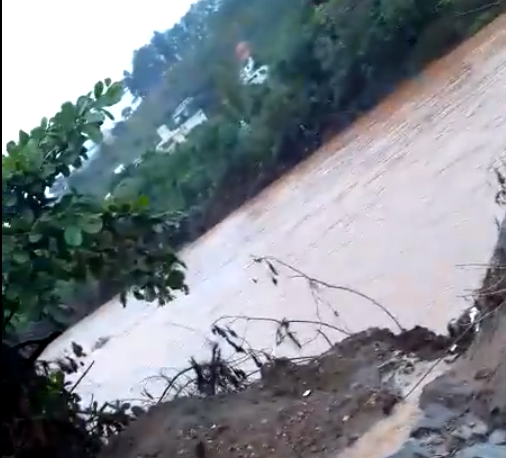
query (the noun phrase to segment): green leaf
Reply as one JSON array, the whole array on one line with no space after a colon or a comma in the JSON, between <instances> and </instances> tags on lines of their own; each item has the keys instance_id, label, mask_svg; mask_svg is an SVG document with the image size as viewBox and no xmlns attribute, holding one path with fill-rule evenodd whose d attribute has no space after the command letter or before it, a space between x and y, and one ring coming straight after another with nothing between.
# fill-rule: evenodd
<instances>
[{"instance_id":1,"label":"green leaf","mask_svg":"<svg viewBox=\"0 0 507 458\"><path fill-rule=\"evenodd\" d=\"M31 130L30 134L32 139L34 142L38 142L43 139L46 134L46 128L45 128L41 126L39 127L37 127Z\"/></svg>"},{"instance_id":2,"label":"green leaf","mask_svg":"<svg viewBox=\"0 0 507 458\"><path fill-rule=\"evenodd\" d=\"M5 296L8 300L13 301L17 301L18 303L20 294L19 295L19 290L15 288L8 288L5 293Z\"/></svg>"},{"instance_id":3,"label":"green leaf","mask_svg":"<svg viewBox=\"0 0 507 458\"><path fill-rule=\"evenodd\" d=\"M67 244L71 246L78 247L82 244L83 241L82 232L80 228L75 226L71 226L67 228L66 228L64 233L64 237Z\"/></svg>"},{"instance_id":4,"label":"green leaf","mask_svg":"<svg viewBox=\"0 0 507 458\"><path fill-rule=\"evenodd\" d=\"M76 169L79 169L82 165L83 164L83 160L79 157L78 157L72 162L72 166Z\"/></svg>"},{"instance_id":5,"label":"green leaf","mask_svg":"<svg viewBox=\"0 0 507 458\"><path fill-rule=\"evenodd\" d=\"M30 259L28 253L21 251L13 254L13 260L18 264L23 264L29 261Z\"/></svg>"},{"instance_id":6,"label":"green leaf","mask_svg":"<svg viewBox=\"0 0 507 458\"><path fill-rule=\"evenodd\" d=\"M65 177L69 177L71 173L71 171L69 167L65 165L61 167L61 172Z\"/></svg>"},{"instance_id":7,"label":"green leaf","mask_svg":"<svg viewBox=\"0 0 507 458\"><path fill-rule=\"evenodd\" d=\"M60 112L61 120L66 123L70 123L74 122L76 114L76 107L70 102L66 102L61 106L61 110Z\"/></svg>"},{"instance_id":8,"label":"green leaf","mask_svg":"<svg viewBox=\"0 0 507 458\"><path fill-rule=\"evenodd\" d=\"M43 235L39 233L35 233L33 232L29 234L29 241L32 243L36 243L42 239Z\"/></svg>"},{"instance_id":9,"label":"green leaf","mask_svg":"<svg viewBox=\"0 0 507 458\"><path fill-rule=\"evenodd\" d=\"M172 289L182 289L185 284L185 276L183 272L179 270L173 270L170 274L167 281L167 285Z\"/></svg>"},{"instance_id":10,"label":"green leaf","mask_svg":"<svg viewBox=\"0 0 507 458\"><path fill-rule=\"evenodd\" d=\"M13 154L17 147L16 143L13 141L9 141L6 145L6 149L9 154Z\"/></svg>"},{"instance_id":11,"label":"green leaf","mask_svg":"<svg viewBox=\"0 0 507 458\"><path fill-rule=\"evenodd\" d=\"M103 95L104 87L104 83L101 81L99 81L95 84L94 89L94 96L97 100Z\"/></svg>"},{"instance_id":12,"label":"green leaf","mask_svg":"<svg viewBox=\"0 0 507 458\"><path fill-rule=\"evenodd\" d=\"M81 229L85 232L89 234L95 234L99 233L102 229L103 225L102 220L98 217L96 218L91 218L87 220L81 222Z\"/></svg>"},{"instance_id":13,"label":"green leaf","mask_svg":"<svg viewBox=\"0 0 507 458\"><path fill-rule=\"evenodd\" d=\"M104 113L105 116L111 120L114 121L115 119L114 115L112 113L105 109L101 109L102 113Z\"/></svg>"},{"instance_id":14,"label":"green leaf","mask_svg":"<svg viewBox=\"0 0 507 458\"><path fill-rule=\"evenodd\" d=\"M84 285L106 277L126 291L133 286L148 300L157 300L162 303L172 299L171 285L184 290L183 272L170 275L172 270L179 269L175 253L150 243L157 238L154 231L162 229L163 219L151 217L139 208L148 205L147 197L141 197L134 203L114 206L79 194L73 188L58 200L42 198L45 189L53 184L59 174L69 175L71 166L79 167L86 152L83 143L89 139L97 143L103 141L99 125L113 115L103 108L121 101L123 94L122 84L105 80L90 93L77 99L75 104L68 102L62 105L61 111L48 120L44 119L32 132L19 132L19 143L10 142L8 146L9 154L2 157L3 199L4 213L8 222L3 231L4 278L3 293L5 311L14 313L11 324L27 323L40 315L56 319L54 306L64 294L72 296L76 291L60 287L63 281L73 285ZM134 202L140 193L129 194ZM126 302L126 295L122 294L122 302Z\"/></svg>"},{"instance_id":15,"label":"green leaf","mask_svg":"<svg viewBox=\"0 0 507 458\"><path fill-rule=\"evenodd\" d=\"M41 167L43 163L44 159L44 154L39 148L36 142L32 140L30 140L26 143L24 151L28 158L33 168L37 169Z\"/></svg>"},{"instance_id":16,"label":"green leaf","mask_svg":"<svg viewBox=\"0 0 507 458\"><path fill-rule=\"evenodd\" d=\"M104 95L101 100L101 105L104 107L109 107L115 105L120 102L123 96L123 86L121 82L115 82L109 87Z\"/></svg>"},{"instance_id":17,"label":"green leaf","mask_svg":"<svg viewBox=\"0 0 507 458\"><path fill-rule=\"evenodd\" d=\"M146 208L149 204L149 199L147 196L143 195L142 195L138 197L137 202L137 206L140 208Z\"/></svg>"},{"instance_id":18,"label":"green leaf","mask_svg":"<svg viewBox=\"0 0 507 458\"><path fill-rule=\"evenodd\" d=\"M96 144L100 144L101 143L103 139L103 135L100 129L96 124L87 124L82 127L83 132L90 140Z\"/></svg>"},{"instance_id":19,"label":"green leaf","mask_svg":"<svg viewBox=\"0 0 507 458\"><path fill-rule=\"evenodd\" d=\"M105 114L100 111L90 111L85 114L85 119L87 123L101 123L105 121Z\"/></svg>"},{"instance_id":20,"label":"green leaf","mask_svg":"<svg viewBox=\"0 0 507 458\"><path fill-rule=\"evenodd\" d=\"M30 139L30 138L29 134L22 130L20 130L19 133L19 145L22 146L27 144Z\"/></svg>"},{"instance_id":21,"label":"green leaf","mask_svg":"<svg viewBox=\"0 0 507 458\"><path fill-rule=\"evenodd\" d=\"M33 213L31 209L27 208L26 208L21 211L21 216L25 223L30 224L32 224L33 223L35 218Z\"/></svg>"},{"instance_id":22,"label":"green leaf","mask_svg":"<svg viewBox=\"0 0 507 458\"><path fill-rule=\"evenodd\" d=\"M110 87L112 83L112 82L111 78L105 78L104 82L106 87Z\"/></svg>"},{"instance_id":23,"label":"green leaf","mask_svg":"<svg viewBox=\"0 0 507 458\"><path fill-rule=\"evenodd\" d=\"M8 207L12 207L16 205L17 203L17 198L15 195L11 195L7 197L6 198L5 205Z\"/></svg>"},{"instance_id":24,"label":"green leaf","mask_svg":"<svg viewBox=\"0 0 507 458\"><path fill-rule=\"evenodd\" d=\"M91 100L89 97L85 96L80 96L77 100L76 105L80 116L84 114L91 105Z\"/></svg>"}]
</instances>

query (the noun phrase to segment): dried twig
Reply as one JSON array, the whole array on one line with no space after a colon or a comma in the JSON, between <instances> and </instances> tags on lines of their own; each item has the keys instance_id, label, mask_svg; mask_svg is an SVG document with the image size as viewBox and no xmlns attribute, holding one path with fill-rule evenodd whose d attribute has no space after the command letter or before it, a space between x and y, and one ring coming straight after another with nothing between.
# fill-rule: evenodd
<instances>
[{"instance_id":1,"label":"dried twig","mask_svg":"<svg viewBox=\"0 0 507 458\"><path fill-rule=\"evenodd\" d=\"M393 322L399 329L401 331L405 330L395 316L390 312L388 308L371 297L353 288L345 286L333 284L310 276L299 269L275 257L269 256L265 257L254 257L254 262L260 263L261 262L265 262L268 266L273 274L277 275L277 271L273 269L273 262L280 265L296 274L294 278L304 278L310 285L319 285L331 289L347 292L360 297L368 301L383 311Z\"/></svg>"},{"instance_id":2,"label":"dried twig","mask_svg":"<svg viewBox=\"0 0 507 458\"><path fill-rule=\"evenodd\" d=\"M457 17L478 13L483 11L494 7L499 6L504 2L501 1L497 1L484 5L482 5L476 8L470 10L459 12L455 14Z\"/></svg>"},{"instance_id":3,"label":"dried twig","mask_svg":"<svg viewBox=\"0 0 507 458\"><path fill-rule=\"evenodd\" d=\"M92 361L86 369L81 375L78 379L74 384L70 390L69 393L73 393L77 387L78 387L81 382L86 376L94 365L95 361Z\"/></svg>"},{"instance_id":4,"label":"dried twig","mask_svg":"<svg viewBox=\"0 0 507 458\"><path fill-rule=\"evenodd\" d=\"M177 380L182 376L192 371L193 370L192 366L189 366L181 370L174 376L169 380L165 388L162 393L159 397L157 402L155 403L157 404L161 403L165 398L169 392L175 385Z\"/></svg>"},{"instance_id":5,"label":"dried twig","mask_svg":"<svg viewBox=\"0 0 507 458\"><path fill-rule=\"evenodd\" d=\"M213 324L214 325L218 324L224 320L243 320L249 322L270 322L275 324L280 325L285 322L292 324L308 324L322 326L327 328L344 334L348 336L353 334L343 329L333 325L323 322L315 320L280 320L275 318L263 317L250 316L242 315L224 315L217 319Z\"/></svg>"}]
</instances>

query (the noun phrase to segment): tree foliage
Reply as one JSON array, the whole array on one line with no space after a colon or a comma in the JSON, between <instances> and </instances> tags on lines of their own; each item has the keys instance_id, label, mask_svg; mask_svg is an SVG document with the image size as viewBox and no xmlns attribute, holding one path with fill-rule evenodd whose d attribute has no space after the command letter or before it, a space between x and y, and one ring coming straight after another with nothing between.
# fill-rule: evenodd
<instances>
[{"instance_id":1,"label":"tree foliage","mask_svg":"<svg viewBox=\"0 0 507 458\"><path fill-rule=\"evenodd\" d=\"M117 285L124 301L129 290L137 297L162 304L171 299L174 291L185 289L182 265L173 251L163 243L164 221L149 214L146 209L147 199L142 197L133 202L105 201L83 196L72 190L60 197L51 196L48 191L62 174L67 177L73 168L79 168L87 156L86 141L99 141L102 123L111 115L106 109L119 101L123 92L121 84L106 80L95 85L93 92L79 98L76 103L66 102L53 118L44 120L30 134L20 131L18 142L10 142L2 159L2 290L3 332L21 316L31 319L50 315L61 303L61 285L70 282L84 283L92 279L107 280Z\"/></svg>"},{"instance_id":2,"label":"tree foliage","mask_svg":"<svg viewBox=\"0 0 507 458\"><path fill-rule=\"evenodd\" d=\"M125 305L129 291L139 299L165 304L178 292L185 292L184 266L166 241L167 221L148 214L146 197L140 197L133 201L103 201L83 196L72 190L55 198L48 191L62 175L67 177L73 168L79 168L87 156L86 143L100 141L102 123L112 115L106 110L119 101L123 92L123 85L106 80L97 82L93 91L79 98L76 103L66 102L52 119L45 119L29 133L20 131L18 141L7 144L7 154L2 157L2 384L2 456L30 457L37 456L68 457L91 456L96 453L105 433L120 430L130 418L123 407L109 411L94 406L84 413L61 371L38 373L33 356L29 359L5 342L20 323L54 316L58 312L66 284L82 285L94 280L112 283Z\"/></svg>"}]
</instances>

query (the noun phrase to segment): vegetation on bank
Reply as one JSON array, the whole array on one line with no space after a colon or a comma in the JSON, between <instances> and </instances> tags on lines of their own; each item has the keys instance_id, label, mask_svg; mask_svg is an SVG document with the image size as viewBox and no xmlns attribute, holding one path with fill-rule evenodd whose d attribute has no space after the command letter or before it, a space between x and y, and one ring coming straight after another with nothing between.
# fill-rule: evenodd
<instances>
[{"instance_id":1,"label":"vegetation on bank","mask_svg":"<svg viewBox=\"0 0 507 458\"><path fill-rule=\"evenodd\" d=\"M61 293L67 283L84 284L93 279L113 283L125 304L128 291L138 298L163 304L170 300L176 292L185 292L183 265L161 236L166 221L150 215L142 198L130 203L117 201L100 202L72 192L56 198L48 196L47 191L61 174L68 176L70 167L79 168L88 153L84 144L97 133L109 113L106 109L120 100L123 91L122 84L105 80L97 83L93 92L79 98L76 103L64 102L60 112L50 119L43 119L40 125L29 133L19 131L19 141L7 144L7 153L2 159L2 456L16 458L36 456L68 457L92 456L101 442L100 429L91 431L81 415L77 396L69 391L61 372L46 372L45 376L37 372L35 360L41 351L40 347L27 355L7 343L7 338L15 332L20 323L53 318L63 301ZM51 340L44 339L46 346Z\"/></svg>"},{"instance_id":2,"label":"vegetation on bank","mask_svg":"<svg viewBox=\"0 0 507 458\"><path fill-rule=\"evenodd\" d=\"M82 172L72 177L71 184L86 193L136 198L140 195L148 196L150 209L157 214L178 212L180 225L176 242L180 244L193 240L286 170L313 152L327 134L339 131L393 89L397 82L419 70L421 66L459 42L504 10L504 2L492 3L485 0L333 0L326 1L290 0L245 2L241 0L201 0L194 4L185 17L170 30L155 33L150 43L134 52L131 71L125 74L125 86L142 102L136 110L115 126L115 141L105 144ZM203 109L211 121L193 130L187 141L170 154L154 153L157 126L168 124L175 107L188 96L194 97L195 106ZM249 42L255 59L269 66L269 80L261 86L239 84L239 64L233 52L239 41ZM128 166L117 176L111 172L121 163ZM141 157L143 161L137 165L132 162Z\"/></svg>"}]
</instances>

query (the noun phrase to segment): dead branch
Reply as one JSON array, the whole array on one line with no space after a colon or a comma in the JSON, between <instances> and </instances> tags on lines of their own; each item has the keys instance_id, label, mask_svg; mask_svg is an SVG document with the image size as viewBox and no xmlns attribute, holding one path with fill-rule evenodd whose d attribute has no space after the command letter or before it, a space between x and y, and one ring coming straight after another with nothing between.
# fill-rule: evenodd
<instances>
[{"instance_id":1,"label":"dead branch","mask_svg":"<svg viewBox=\"0 0 507 458\"><path fill-rule=\"evenodd\" d=\"M249 322L269 322L274 323L278 325L283 325L284 323L297 324L308 324L313 325L322 326L327 328L344 334L348 336L352 335L352 333L331 324L315 320L288 320L284 319L280 320L275 318L264 317L260 317L241 315L224 315L219 318L213 322L213 326L214 326L225 320L232 320L232 322L239 320L243 320Z\"/></svg>"},{"instance_id":2,"label":"dead branch","mask_svg":"<svg viewBox=\"0 0 507 458\"><path fill-rule=\"evenodd\" d=\"M86 369L81 375L78 379L74 384L70 390L69 393L73 393L79 385L89 372L93 366L95 362L96 361L92 361Z\"/></svg>"},{"instance_id":3,"label":"dead branch","mask_svg":"<svg viewBox=\"0 0 507 458\"><path fill-rule=\"evenodd\" d=\"M273 256L269 256L265 257L254 257L254 262L258 263L265 262L273 275L277 277L278 273L274 267L273 262L291 271L296 274L293 278L303 278L309 283L310 287L317 285L325 287L330 289L342 291L358 296L368 301L384 312L393 322L399 329L401 331L405 330L395 316L390 312L388 308L371 297L353 288L345 286L333 284L308 275L299 269Z\"/></svg>"}]
</instances>

